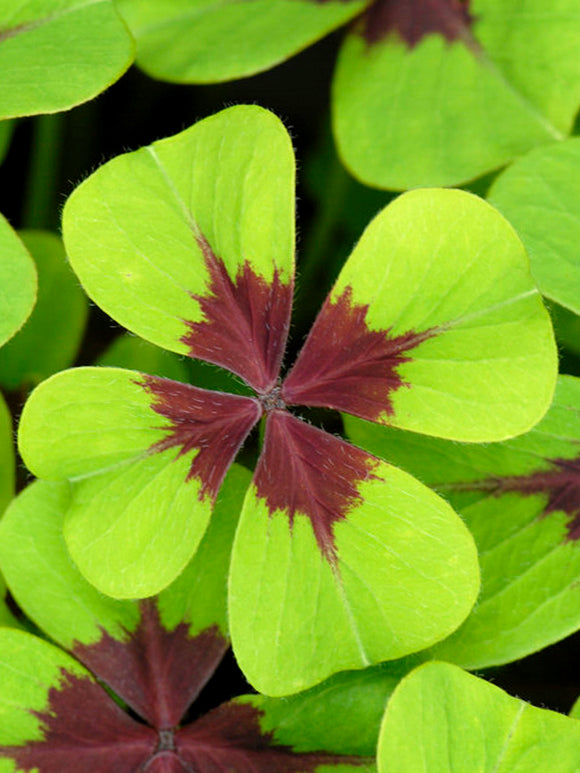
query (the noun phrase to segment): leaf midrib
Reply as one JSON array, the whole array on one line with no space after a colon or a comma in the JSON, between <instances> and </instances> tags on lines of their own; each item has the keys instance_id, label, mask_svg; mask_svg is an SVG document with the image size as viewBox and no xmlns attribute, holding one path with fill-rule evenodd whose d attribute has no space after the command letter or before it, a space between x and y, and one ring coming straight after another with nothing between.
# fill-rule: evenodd
<instances>
[{"instance_id":1,"label":"leaf midrib","mask_svg":"<svg viewBox=\"0 0 580 773\"><path fill-rule=\"evenodd\" d=\"M0 28L0 44L6 40L31 31L56 21L70 14L75 13L89 7L107 2L109 0L89 0L76 6L58 11L41 18L19 24L15 26ZM16 12L22 11L22 5Z\"/></svg>"}]
</instances>

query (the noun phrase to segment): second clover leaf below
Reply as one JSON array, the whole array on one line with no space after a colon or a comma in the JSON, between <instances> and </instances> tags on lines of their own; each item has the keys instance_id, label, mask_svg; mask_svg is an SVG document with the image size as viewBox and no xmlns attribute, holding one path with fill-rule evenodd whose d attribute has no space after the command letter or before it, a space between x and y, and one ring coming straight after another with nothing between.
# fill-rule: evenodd
<instances>
[{"instance_id":1,"label":"second clover leaf below","mask_svg":"<svg viewBox=\"0 0 580 773\"><path fill-rule=\"evenodd\" d=\"M168 349L227 368L247 383L251 396L225 394L117 368L86 368L60 373L37 388L25 408L20 427L20 449L30 469L41 478L71 481L71 498L64 525L68 547L80 569L100 590L120 598L149 596L160 591L182 570L203 536L221 480L254 423L265 419L265 441L245 502L233 550L229 589L229 609L235 654L249 680L263 692L278 695L303 689L342 669L360 668L430 646L455 630L469 612L479 588L478 564L473 539L448 504L409 475L294 415L300 405L339 409L378 422L457 440L498 441L530 429L548 409L555 383L556 354L550 322L530 275L525 252L510 225L486 203L462 191L418 190L398 198L372 221L347 262L289 374L282 373L294 279L294 159L288 135L277 117L259 107L239 106L221 112L168 139L110 161L79 186L64 208L64 238L71 263L89 295L129 330Z\"/></svg>"},{"instance_id":2,"label":"second clover leaf below","mask_svg":"<svg viewBox=\"0 0 580 773\"><path fill-rule=\"evenodd\" d=\"M144 601L117 601L103 596L85 581L68 558L62 535L62 521L69 493L67 484L36 482L14 501L0 527L0 564L7 575L13 596L34 622L64 650L26 633L5 629L0 632L0 770L34 771L38 773L205 773L323 773L372 772L379 717L390 684L384 682L365 694L372 698L372 708L332 711L333 720L344 726L347 738L339 741L329 720L333 699L321 694L297 695L291 704L257 695L239 697L203 714L198 700L228 648L225 602L228 558L240 504L239 494L250 474L235 466L223 486L212 523L196 556L180 578L158 596ZM329 691L349 696L349 681L344 678ZM299 714L313 712L319 719L316 728L309 727Z\"/></svg>"}]
</instances>

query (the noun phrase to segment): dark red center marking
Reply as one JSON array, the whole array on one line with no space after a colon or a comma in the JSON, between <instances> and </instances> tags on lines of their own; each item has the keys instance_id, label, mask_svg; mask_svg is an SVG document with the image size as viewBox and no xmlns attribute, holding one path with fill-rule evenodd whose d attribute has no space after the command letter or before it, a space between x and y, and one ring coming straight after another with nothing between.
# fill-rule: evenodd
<instances>
[{"instance_id":1,"label":"dark red center marking","mask_svg":"<svg viewBox=\"0 0 580 773\"><path fill-rule=\"evenodd\" d=\"M89 645L76 643L72 649L74 655L103 681L137 713L155 727L164 730L175 727L215 671L228 647L228 642L215 626L192 637L189 632L189 626L183 622L170 632L162 625L157 606L153 599L140 602L140 620L137 629L120 640L103 631L100 641Z\"/></svg>"},{"instance_id":2,"label":"dark red center marking","mask_svg":"<svg viewBox=\"0 0 580 773\"><path fill-rule=\"evenodd\" d=\"M139 384L153 397L152 410L171 421L168 427L162 427L168 434L152 446L151 451L162 451L174 447L179 449L179 456L195 450L196 454L191 464L187 479L195 478L201 482L200 500L208 496L215 499L227 470L250 431L262 414L262 409L257 399L206 390L166 379L144 375Z\"/></svg>"},{"instance_id":3,"label":"dark red center marking","mask_svg":"<svg viewBox=\"0 0 580 773\"><path fill-rule=\"evenodd\" d=\"M374 44L383 40L393 32L412 49L428 34L439 34L450 42L462 40L471 47L475 43L471 34L471 27L474 20L469 11L469 3L461 0L375 0L365 12L363 19L363 35L368 44Z\"/></svg>"},{"instance_id":4,"label":"dark red center marking","mask_svg":"<svg viewBox=\"0 0 580 773\"><path fill-rule=\"evenodd\" d=\"M351 287L347 288L336 300L327 299L321 310L298 358L282 386L282 396L288 404L328 407L368 419L377 421L381 415L393 413L392 393L405 385L397 370L399 366L411 359L409 351L437 333L435 328L420 333L411 331L397 337L389 337L389 330L371 331L366 323L369 305L353 304Z\"/></svg>"},{"instance_id":5,"label":"dark red center marking","mask_svg":"<svg viewBox=\"0 0 580 773\"><path fill-rule=\"evenodd\" d=\"M260 724L261 711L248 704L232 702L221 706L196 722L178 731L176 735L176 744L180 757L192 765L188 770L204 773L224 773L230 771L237 773L313 773L321 766L358 765L369 764L369 759L320 753L296 753L288 746L277 744L272 733L262 731Z\"/></svg>"},{"instance_id":6,"label":"dark red center marking","mask_svg":"<svg viewBox=\"0 0 580 773\"><path fill-rule=\"evenodd\" d=\"M194 637L189 636L187 624L183 623L170 632L163 628L155 601L142 602L140 626L122 642L105 634L98 644L73 648L99 679L113 688L149 725L133 720L98 683L63 671L60 685L49 690L47 711L33 713L40 721L44 738L21 746L0 746L0 758L13 759L18 770L27 773L203 773L309 773L321 765L368 764L366 759L321 753L295 754L291 748L277 743L272 733L262 732L260 725L261 712L251 706L233 703L224 705L188 726L177 727L192 700L214 672L227 644L216 630L210 629Z\"/></svg>"},{"instance_id":7,"label":"dark red center marking","mask_svg":"<svg viewBox=\"0 0 580 773\"><path fill-rule=\"evenodd\" d=\"M131 719L110 697L101 686L89 679L63 672L60 687L49 690L48 709L42 713L32 712L40 720L44 738L19 747L9 746L0 746L0 758L5 757L15 760L17 771L47 773L111 773L113 759L115 773L134 773L139 770L144 760L154 752L157 736L153 729Z\"/></svg>"},{"instance_id":8,"label":"dark red center marking","mask_svg":"<svg viewBox=\"0 0 580 773\"><path fill-rule=\"evenodd\" d=\"M286 412L276 410L268 414L264 445L254 476L257 495L265 501L271 514L281 510L287 514L292 528L297 513L307 516L310 520L315 537L322 554L334 565L337 557L333 531L334 524L345 518L352 507L361 502L362 498L358 491L358 484L373 477L373 470L378 463L377 459L366 452L322 430L315 428Z\"/></svg>"},{"instance_id":9,"label":"dark red center marking","mask_svg":"<svg viewBox=\"0 0 580 773\"><path fill-rule=\"evenodd\" d=\"M544 494L547 498L543 513L544 517L554 512L563 512L569 516L569 520L567 524L567 541L575 541L580 539L580 457L573 459L561 459L551 460L552 468L547 470L541 470L528 475L506 477L490 478L465 485L464 489L487 491L496 496L511 492L518 493L524 496Z\"/></svg>"},{"instance_id":10,"label":"dark red center marking","mask_svg":"<svg viewBox=\"0 0 580 773\"><path fill-rule=\"evenodd\" d=\"M428 34L439 34L449 41L462 40L471 48L476 47L476 43L471 33L471 27L475 19L469 12L470 0L374 0L363 13L362 33L367 43L372 44L380 42L393 32L412 49ZM322 5L329 0L313 0ZM351 0L342 0L347 3Z\"/></svg>"},{"instance_id":11,"label":"dark red center marking","mask_svg":"<svg viewBox=\"0 0 580 773\"><path fill-rule=\"evenodd\" d=\"M255 273L248 262L243 264L234 280L229 275L222 260L215 255L206 239L201 236L197 240L202 251L210 279L208 294L193 295L200 305L204 319L200 322L186 322L189 331L180 339L189 347L190 356L216 364L237 374L259 393L268 392L277 381L286 343L290 319L293 289L292 283L283 283L276 269L271 282Z\"/></svg>"}]
</instances>

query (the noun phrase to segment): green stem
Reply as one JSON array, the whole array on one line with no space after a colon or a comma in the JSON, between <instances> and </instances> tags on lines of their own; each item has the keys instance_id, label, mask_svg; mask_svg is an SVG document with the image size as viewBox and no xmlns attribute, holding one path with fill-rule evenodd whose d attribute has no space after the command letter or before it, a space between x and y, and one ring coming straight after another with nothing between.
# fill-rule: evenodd
<instances>
[{"instance_id":1,"label":"green stem","mask_svg":"<svg viewBox=\"0 0 580 773\"><path fill-rule=\"evenodd\" d=\"M38 116L35 120L33 131L32 148L26 190L26 194L22 222L24 228L53 228L58 226L58 214L56 205L57 177L60 165L61 153L61 142L63 131L62 114Z\"/></svg>"}]
</instances>

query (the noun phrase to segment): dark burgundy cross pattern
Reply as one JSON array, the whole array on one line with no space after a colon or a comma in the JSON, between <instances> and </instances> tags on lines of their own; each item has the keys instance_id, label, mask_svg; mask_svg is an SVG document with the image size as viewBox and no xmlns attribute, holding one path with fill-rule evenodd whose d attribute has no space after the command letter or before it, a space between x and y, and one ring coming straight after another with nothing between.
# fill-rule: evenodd
<instances>
[{"instance_id":1,"label":"dark burgundy cross pattern","mask_svg":"<svg viewBox=\"0 0 580 773\"><path fill-rule=\"evenodd\" d=\"M292 526L297 512L308 517L321 552L331 562L336 561L333 526L359 502L358 484L373 477L378 459L336 437L312 427L287 411L290 406L319 406L351 413L372 421L393 413L392 394L405 385L397 368L411 359L410 351L438 332L434 329L391 336L389 330L371 330L367 324L368 305L355 303L350 286L337 297L327 299L295 364L283 381L280 372L289 326L293 285L275 270L271 284L254 271L250 263L244 263L233 280L204 237L197 237L208 271L209 285L206 295L195 295L203 314L202 322L188 323L182 341L188 345L190 355L227 368L245 380L255 392L255 398L209 391L147 375L139 382L152 397L152 409L167 420L163 427L167 435L150 449L154 452L176 447L179 455L196 450L187 478L201 481L199 497L215 497L228 468L254 424L263 416L267 416L264 446L253 480L259 497L266 502L269 512L286 511Z\"/></svg>"},{"instance_id":2,"label":"dark burgundy cross pattern","mask_svg":"<svg viewBox=\"0 0 580 773\"><path fill-rule=\"evenodd\" d=\"M519 476L492 477L464 485L465 489L488 491L493 496L499 496L511 492L518 493L524 496L543 495L547 498L543 511L544 517L554 512L563 512L570 517L567 524L567 541L575 541L580 539L580 457L569 459L561 459L549 460L550 468Z\"/></svg>"},{"instance_id":3,"label":"dark burgundy cross pattern","mask_svg":"<svg viewBox=\"0 0 580 773\"><path fill-rule=\"evenodd\" d=\"M362 29L365 40L370 44L374 44L386 38L390 33L394 33L412 49L427 35L435 33L441 35L450 42L460 39L472 48L476 44L470 31L474 20L469 11L469 0L374 0L362 14ZM323 4L329 0L312 0Z\"/></svg>"},{"instance_id":4,"label":"dark burgundy cross pattern","mask_svg":"<svg viewBox=\"0 0 580 773\"><path fill-rule=\"evenodd\" d=\"M14 760L19 771L45 773L230 773L314 773L320 766L367 765L368 758L344 756L323 752L295 753L291 747L277 743L272 732L262 731L261 712L250 704L232 701L222 705L192 723L181 725L184 714L212 675L229 645L217 628L210 628L195 636L189 636L189 626L183 623L170 632L162 624L155 599L140 603L141 618L137 629L120 642L105 632L97 644L73 646L72 653L128 705L140 719L135 719L115 702L102 686L91 679L63 671L60 686L50 689L47 710L34 713L40 722L43 738L21 746L0 746L0 756Z\"/></svg>"}]
</instances>

